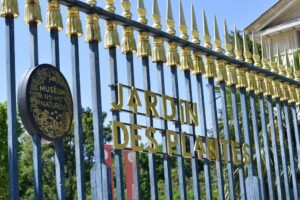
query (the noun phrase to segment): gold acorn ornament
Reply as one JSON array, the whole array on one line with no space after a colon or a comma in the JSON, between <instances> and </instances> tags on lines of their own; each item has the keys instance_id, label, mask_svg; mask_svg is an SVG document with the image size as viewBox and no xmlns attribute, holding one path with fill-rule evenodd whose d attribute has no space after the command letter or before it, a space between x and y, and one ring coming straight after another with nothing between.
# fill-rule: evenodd
<instances>
[{"instance_id":1,"label":"gold acorn ornament","mask_svg":"<svg viewBox=\"0 0 300 200\"><path fill-rule=\"evenodd\" d=\"M58 1L56 0L51 0L53 1L48 1L47 15L46 22L46 29L49 31L55 29L59 31L60 31L63 29L62 16L60 10L60 5Z\"/></svg>"},{"instance_id":2,"label":"gold acorn ornament","mask_svg":"<svg viewBox=\"0 0 300 200\"><path fill-rule=\"evenodd\" d=\"M115 21L111 20L107 20L106 22L105 37L104 47L107 48L116 48L120 46L119 34L118 33L117 29L117 25ZM105 0L106 5L105 9L106 11L114 13L116 9L114 5L115 3L115 1L113 0Z\"/></svg>"},{"instance_id":3,"label":"gold acorn ornament","mask_svg":"<svg viewBox=\"0 0 300 200\"><path fill-rule=\"evenodd\" d=\"M78 8L74 7L69 7L67 11L67 15L66 30L66 35L70 37L74 35L78 36L79 37L81 36L83 32L82 27L81 19L80 18L80 14Z\"/></svg>"},{"instance_id":4,"label":"gold acorn ornament","mask_svg":"<svg viewBox=\"0 0 300 200\"><path fill-rule=\"evenodd\" d=\"M149 33L141 31L139 34L137 49L137 55L139 58L152 56L151 55L151 46L149 40ZM147 24L148 20L146 18L146 11L143 0L138 0L138 6L137 10L138 16L138 22L145 24Z\"/></svg>"},{"instance_id":5,"label":"gold acorn ornament","mask_svg":"<svg viewBox=\"0 0 300 200\"><path fill-rule=\"evenodd\" d=\"M10 17L17 18L19 15L18 0L2 0L1 3L1 9L0 16L3 17Z\"/></svg>"},{"instance_id":6,"label":"gold acorn ornament","mask_svg":"<svg viewBox=\"0 0 300 200\"><path fill-rule=\"evenodd\" d=\"M205 58L205 77L210 78L212 78L216 77L217 73L216 72L216 66L214 61L214 57L210 55L206 55ZM204 47L210 49L212 48L212 46L210 42L211 38L208 27L207 22L205 11L203 10L202 14L203 16L203 33Z\"/></svg>"},{"instance_id":7,"label":"gold acorn ornament","mask_svg":"<svg viewBox=\"0 0 300 200\"><path fill-rule=\"evenodd\" d=\"M166 56L164 46L164 39L161 37L154 37L153 44L153 49L152 54L153 58L153 62L166 62ZM152 27L156 29L161 30L162 28L161 21L161 17L157 0L153 0L153 8L152 15L153 25Z\"/></svg>"},{"instance_id":8,"label":"gold acorn ornament","mask_svg":"<svg viewBox=\"0 0 300 200\"><path fill-rule=\"evenodd\" d=\"M193 61L193 69L192 73L196 75L205 73L204 62L203 64L202 56L202 52L198 51L193 51L192 59ZM191 20L192 24L191 36L192 34L192 42L198 45L200 45L199 32L197 23L196 18L194 7L192 4L191 8L192 12Z\"/></svg>"},{"instance_id":9,"label":"gold acorn ornament","mask_svg":"<svg viewBox=\"0 0 300 200\"><path fill-rule=\"evenodd\" d=\"M228 86L232 86L237 84L237 77L236 70L236 66L233 64L227 63L225 69L226 67L227 77L227 81L226 83ZM229 57L234 58L233 47L228 31L228 29L226 21L224 21L224 28L225 42L224 46L226 51L225 50L225 55Z\"/></svg>"},{"instance_id":10,"label":"gold acorn ornament","mask_svg":"<svg viewBox=\"0 0 300 200\"><path fill-rule=\"evenodd\" d=\"M42 23L41 11L40 6L39 0L26 0L25 5L25 11L24 22L27 24L33 23L40 24Z\"/></svg>"},{"instance_id":11,"label":"gold acorn ornament","mask_svg":"<svg viewBox=\"0 0 300 200\"><path fill-rule=\"evenodd\" d=\"M127 54L131 54L136 52L137 51L136 42L134 36L133 26L124 26L122 41L122 53ZM123 10L123 11L122 15L127 18L130 19L131 19L132 15L131 10L130 12L131 6L131 2L130 4L129 0L122 0L121 2L121 6Z\"/></svg>"},{"instance_id":12,"label":"gold acorn ornament","mask_svg":"<svg viewBox=\"0 0 300 200\"><path fill-rule=\"evenodd\" d=\"M226 73L225 64L223 60L218 59L217 61L216 59L216 64L217 76L216 80L219 82L226 81L227 79ZM221 41L219 33L218 25L216 16L214 16L214 35L215 51L219 53L223 53L223 50L221 46Z\"/></svg>"},{"instance_id":13,"label":"gold acorn ornament","mask_svg":"<svg viewBox=\"0 0 300 200\"><path fill-rule=\"evenodd\" d=\"M181 63L180 68L180 70L185 71L193 71L193 61L192 61L190 48L187 45L186 47L182 47L180 63ZM186 40L190 39L187 33L188 28L187 28L184 15L182 4L182 1L180 0L179 3L179 22L180 38Z\"/></svg>"},{"instance_id":14,"label":"gold acorn ornament","mask_svg":"<svg viewBox=\"0 0 300 200\"><path fill-rule=\"evenodd\" d=\"M168 42L167 62L167 66L180 66L180 60L178 52L177 43L173 41L169 41L171 42ZM166 22L167 30L166 32L172 35L175 35L176 33L174 26L175 28L175 22L173 18L172 8L171 5L171 1L169 0L167 0L167 17Z\"/></svg>"}]
</instances>

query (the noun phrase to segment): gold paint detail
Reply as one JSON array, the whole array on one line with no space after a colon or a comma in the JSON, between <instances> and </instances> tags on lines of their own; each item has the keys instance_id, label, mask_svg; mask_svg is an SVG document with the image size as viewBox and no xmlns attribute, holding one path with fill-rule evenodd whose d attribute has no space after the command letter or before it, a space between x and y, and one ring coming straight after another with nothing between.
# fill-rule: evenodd
<instances>
[{"instance_id":1,"label":"gold paint detail","mask_svg":"<svg viewBox=\"0 0 300 200\"><path fill-rule=\"evenodd\" d=\"M180 66L180 60L178 51L177 44L176 42L168 42L168 46L167 59L167 66Z\"/></svg>"},{"instance_id":2,"label":"gold paint detail","mask_svg":"<svg viewBox=\"0 0 300 200\"><path fill-rule=\"evenodd\" d=\"M53 0L49 2L48 3L47 14L46 23L46 27L49 32L52 29L56 29L60 31L63 29L62 17L61 14L60 9L60 5L58 1L57 0Z\"/></svg>"},{"instance_id":3,"label":"gold paint detail","mask_svg":"<svg viewBox=\"0 0 300 200\"><path fill-rule=\"evenodd\" d=\"M247 87L247 91L256 91L257 89L257 83L255 78L256 76L255 77L255 72L251 71L246 71Z\"/></svg>"},{"instance_id":4,"label":"gold paint detail","mask_svg":"<svg viewBox=\"0 0 300 200\"><path fill-rule=\"evenodd\" d=\"M86 42L95 42L93 41L100 42L101 40L101 36L100 32L99 19L98 15L94 14L89 14L88 16L87 14L86 27Z\"/></svg>"},{"instance_id":5,"label":"gold paint detail","mask_svg":"<svg viewBox=\"0 0 300 200\"><path fill-rule=\"evenodd\" d=\"M193 63L191 55L191 51L189 47L183 47L181 52L181 56L180 63L181 63L180 68L181 71L193 71L194 67L193 68Z\"/></svg>"},{"instance_id":6,"label":"gold paint detail","mask_svg":"<svg viewBox=\"0 0 300 200\"><path fill-rule=\"evenodd\" d=\"M10 17L17 18L19 15L18 0L2 0L1 3L1 11L0 16L3 17Z\"/></svg>"},{"instance_id":7,"label":"gold paint detail","mask_svg":"<svg viewBox=\"0 0 300 200\"><path fill-rule=\"evenodd\" d=\"M24 21L26 24L33 23L41 24L42 22L41 10L39 0L26 0L25 5L25 12Z\"/></svg>"},{"instance_id":8,"label":"gold paint detail","mask_svg":"<svg viewBox=\"0 0 300 200\"><path fill-rule=\"evenodd\" d=\"M247 86L247 82L246 73L245 69L241 67L237 67L236 69L237 73L237 86L235 87L240 88L246 88Z\"/></svg>"},{"instance_id":9,"label":"gold paint detail","mask_svg":"<svg viewBox=\"0 0 300 200\"><path fill-rule=\"evenodd\" d=\"M161 37L154 37L153 42L153 48L152 53L153 59L152 59L154 63L159 62L166 62L166 55L164 45L164 39Z\"/></svg>"},{"instance_id":10,"label":"gold paint detail","mask_svg":"<svg viewBox=\"0 0 300 200\"><path fill-rule=\"evenodd\" d=\"M82 27L82 25L78 8L74 7L70 7L69 9L68 7L67 14L66 31L66 35L70 37L73 35L82 36L83 32Z\"/></svg>"},{"instance_id":11,"label":"gold paint detail","mask_svg":"<svg viewBox=\"0 0 300 200\"><path fill-rule=\"evenodd\" d=\"M104 46L106 48L116 48L120 46L119 35L117 29L117 25L115 21L107 20L109 21L106 21L105 41Z\"/></svg>"},{"instance_id":12,"label":"gold paint detail","mask_svg":"<svg viewBox=\"0 0 300 200\"><path fill-rule=\"evenodd\" d=\"M268 77L264 77L264 96L271 96L273 93L273 89L272 80L273 82L272 78Z\"/></svg>"},{"instance_id":13,"label":"gold paint detail","mask_svg":"<svg viewBox=\"0 0 300 200\"><path fill-rule=\"evenodd\" d=\"M145 32L140 32L139 35L137 49L137 55L139 58L146 57L147 57L151 56L151 46L149 40L149 33Z\"/></svg>"},{"instance_id":14,"label":"gold paint detail","mask_svg":"<svg viewBox=\"0 0 300 200\"><path fill-rule=\"evenodd\" d=\"M280 82L277 80L271 80L271 81L273 88L272 98L274 99L279 98L282 96Z\"/></svg>"},{"instance_id":15,"label":"gold paint detail","mask_svg":"<svg viewBox=\"0 0 300 200\"><path fill-rule=\"evenodd\" d=\"M214 61L214 57L209 55L207 56L205 56L205 77L210 78L216 77L216 66Z\"/></svg>"},{"instance_id":16,"label":"gold paint detail","mask_svg":"<svg viewBox=\"0 0 300 200\"><path fill-rule=\"evenodd\" d=\"M137 51L136 42L134 36L133 27L129 26L125 26L123 30L122 45L122 53L124 54L128 54L135 53Z\"/></svg>"},{"instance_id":17,"label":"gold paint detail","mask_svg":"<svg viewBox=\"0 0 300 200\"><path fill-rule=\"evenodd\" d=\"M97 1L95 0L86 0L86 3L92 6L95 6L97 3Z\"/></svg>"},{"instance_id":18,"label":"gold paint detail","mask_svg":"<svg viewBox=\"0 0 300 200\"><path fill-rule=\"evenodd\" d=\"M227 80L227 75L225 65L226 67L226 65L223 60L216 60L216 64L217 68L216 67L217 72L217 76L216 80L219 82L224 82L222 81L226 82Z\"/></svg>"},{"instance_id":19,"label":"gold paint detail","mask_svg":"<svg viewBox=\"0 0 300 200\"><path fill-rule=\"evenodd\" d=\"M202 57L202 52L198 51L194 51L192 56L194 69L193 69L192 73L196 75L199 74L205 74L205 69Z\"/></svg>"},{"instance_id":20,"label":"gold paint detail","mask_svg":"<svg viewBox=\"0 0 300 200\"><path fill-rule=\"evenodd\" d=\"M158 4L157 0L153 0L153 4L152 19L153 23L152 27L156 29L161 30L162 28L161 21L161 17Z\"/></svg>"},{"instance_id":21,"label":"gold paint detail","mask_svg":"<svg viewBox=\"0 0 300 200\"><path fill-rule=\"evenodd\" d=\"M138 18L138 22L139 22L143 24L147 24L148 22L148 21L146 17L146 10L144 5L144 1L142 0L138 0L138 6L137 10Z\"/></svg>"},{"instance_id":22,"label":"gold paint detail","mask_svg":"<svg viewBox=\"0 0 300 200\"><path fill-rule=\"evenodd\" d=\"M115 9L114 3L115 5L115 0L105 0L105 5L106 3L105 10L109 12L115 13L116 7Z\"/></svg>"},{"instance_id":23,"label":"gold paint detail","mask_svg":"<svg viewBox=\"0 0 300 200\"><path fill-rule=\"evenodd\" d=\"M237 77L236 66L232 64L226 64L227 79L227 83L225 83L229 86L232 86L237 84Z\"/></svg>"},{"instance_id":24,"label":"gold paint detail","mask_svg":"<svg viewBox=\"0 0 300 200\"><path fill-rule=\"evenodd\" d=\"M256 74L255 76L257 88L255 91L255 94L261 94L265 91L264 88L265 84L264 83L264 76L260 74Z\"/></svg>"}]
</instances>

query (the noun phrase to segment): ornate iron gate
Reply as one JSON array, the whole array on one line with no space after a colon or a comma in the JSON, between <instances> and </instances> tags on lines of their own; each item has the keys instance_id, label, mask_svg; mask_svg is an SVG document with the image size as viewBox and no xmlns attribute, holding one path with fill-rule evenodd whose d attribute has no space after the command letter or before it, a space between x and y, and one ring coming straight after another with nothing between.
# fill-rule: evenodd
<instances>
[{"instance_id":1,"label":"ornate iron gate","mask_svg":"<svg viewBox=\"0 0 300 200\"><path fill-rule=\"evenodd\" d=\"M70 38L72 67L72 90L74 106L74 130L76 157L77 199L86 199L85 180L84 176L81 108L80 55L78 41L83 32L79 13L86 15L86 24L85 39L89 46L94 140L94 166L91 171L92 194L94 199L112 199L113 193L116 199L125 199L126 190L124 174L123 148L131 146L133 186L134 199L141 199L141 187L139 157L141 153L147 153L149 168L151 199L159 199L156 165L156 155L163 159L164 175L164 193L167 199L173 199L174 190L170 166L171 158L175 158L177 162L178 183L180 192L180 199L188 199L187 190L185 162L191 162L191 177L194 199L226 199L299 199L299 173L297 173L300 158L299 129L297 108L300 104L300 70L295 66L291 66L286 52L286 67L278 50L276 62L271 49L269 60L265 55L266 49L262 48L260 56L255 40L251 49L244 32L242 44L236 29L232 40L225 23L225 41L223 50L217 23L215 17L214 44L212 46L205 13L203 11L203 45L200 44L196 15L193 6L191 12L192 16L191 41L189 41L188 30L181 1L179 1L179 25L180 37L176 36L175 25L172 12L173 0L161 1L167 4L166 32L162 30L161 17L157 0L153 0L152 26L147 25L146 11L143 0L137 0L137 20L132 19L130 0L121 0L122 15L115 14L115 0L105 0L106 8L99 7L96 0L79 1L75 0L48 0L46 27L50 33L52 64L60 69L59 32L63 27L60 5L67 8L66 34ZM18 157L16 129L17 117L16 111L15 68L15 37L14 21L19 15L17 0L2 0L1 16L5 18L6 34L6 54L8 117L8 126L10 199L19 199ZM100 78L100 70L105 67L110 69L111 108L111 116L114 140L114 163L113 170L115 185L111 183L112 170L105 164L102 112L102 101L101 86L106 84ZM39 65L38 34L38 26L42 21L39 0L26 0L25 17L24 21L29 25L31 66ZM35 199L43 199L41 147L41 136L36 134L32 136L33 146L34 186ZM62 138L54 142L55 155L57 199L65 199L65 182ZM100 66L101 59L106 59L98 52L101 39L99 20L105 21L104 46L109 55L109 66ZM126 59L127 83L120 82L120 67L117 63L117 53L119 45ZM146 138L151 144L146 148L139 146L138 129L146 129ZM122 89L129 92L128 109L120 105L123 100ZM155 139L155 129L161 133L162 152L157 152L157 139ZM214 188L212 174L216 172L218 195L213 197L212 192ZM142 67L143 77L135 77L137 67ZM118 34L118 26L123 26L123 33L121 43ZM139 98L141 94L145 97L146 106L144 110ZM138 66L134 66L134 53L142 63ZM172 114L167 113L166 101L172 108ZM205 182L201 182L199 176L203 169ZM218 116L218 106L221 106L222 120ZM212 125L212 137L209 133L207 123ZM143 82L143 89L139 88L137 81ZM219 93L221 104L217 102L216 93ZM234 169L238 170L238 181L235 177ZM137 125L141 118L145 125ZM157 88L157 92L152 92L154 84ZM138 42L135 41L135 33L138 33ZM127 117L120 117L120 113L125 113ZM127 124L121 121L129 117ZM234 133L230 131L230 126L234 126ZM171 81L168 90L166 81ZM229 117L234 124L229 124ZM274 169L270 164L274 161ZM180 56L177 48L181 49ZM165 51L165 42L168 47ZM130 133L126 127L130 127Z\"/></svg>"}]
</instances>

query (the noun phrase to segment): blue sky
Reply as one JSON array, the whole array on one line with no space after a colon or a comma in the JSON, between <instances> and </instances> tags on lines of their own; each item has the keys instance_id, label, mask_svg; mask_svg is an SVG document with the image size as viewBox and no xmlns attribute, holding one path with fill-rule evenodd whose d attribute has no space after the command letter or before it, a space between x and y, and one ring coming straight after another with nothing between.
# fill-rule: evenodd
<instances>
[{"instance_id":1,"label":"blue sky","mask_svg":"<svg viewBox=\"0 0 300 200\"><path fill-rule=\"evenodd\" d=\"M183 0L183 4L185 12L186 23L190 27L190 8L192 3L194 4L199 28L202 36L202 10L205 9L209 25L210 32L213 36L213 16L217 16L221 33L221 37L223 37L223 22L225 18L230 29L233 29L235 24L240 31L249 24L277 1L273 0L250 0L246 1L228 0ZM16 75L17 85L23 73L30 67L29 54L29 35L28 26L24 24L23 20L24 16L24 1L19 1L20 17L16 19L15 23L16 47ZM81 72L82 102L83 108L91 105L90 79L89 54L88 45L84 42L84 36L80 38L80 64ZM100 65L103 110L108 112L110 108L110 89L107 85L110 83L109 76L108 53L103 47L103 41L100 44ZM42 14L44 22L39 27L39 59L40 63L51 63L50 41L49 32L45 31L46 5L47 1L43 0L41 3ZM3 18L0 21L0 52L0 102L7 100L6 92L5 47L5 24ZM72 82L71 75L71 59L70 40L65 36L65 28L60 34L61 69L71 86ZM126 74L125 58L121 53L120 49L118 49L118 58L120 82L127 83ZM142 75L141 61L134 55L135 63L135 72L137 87L143 88L141 75ZM158 0L163 21L162 22L165 31L166 0ZM156 72L155 65L151 64L152 69L151 74L153 91L157 91L156 76ZM170 74L167 66L165 70L167 94L171 95ZM151 24L151 14L152 0L144 0L147 10L147 16L149 20L149 24ZM171 0L173 4L173 12L175 21L178 21L178 0ZM132 5L133 19L137 19L136 10L137 0L132 0ZM180 85L180 90L181 98L185 99L184 83ZM104 39L104 21L100 19L101 34ZM62 6L62 13L64 24L66 20L66 8ZM120 0L116 0L117 13L122 13L120 6ZM196 92L195 79L193 79L194 100L197 101ZM83 29L85 29L85 15L81 14ZM183 75L181 72L178 79L183 83ZM104 7L104 0L98 2L99 6ZM119 32L120 38L122 35L122 27L120 27Z\"/></svg>"}]
</instances>

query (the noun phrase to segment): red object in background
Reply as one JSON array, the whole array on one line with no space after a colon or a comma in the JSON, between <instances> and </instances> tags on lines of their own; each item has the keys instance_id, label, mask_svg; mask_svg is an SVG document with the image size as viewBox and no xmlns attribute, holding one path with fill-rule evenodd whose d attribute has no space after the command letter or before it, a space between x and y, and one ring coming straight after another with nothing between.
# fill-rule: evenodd
<instances>
[{"instance_id":1,"label":"red object in background","mask_svg":"<svg viewBox=\"0 0 300 200\"><path fill-rule=\"evenodd\" d=\"M132 171L133 167L132 163L134 158L133 157L132 155L133 151L129 150L124 150L125 166L126 181L127 197L128 200L134 200L134 188L133 175Z\"/></svg>"},{"instance_id":2,"label":"red object in background","mask_svg":"<svg viewBox=\"0 0 300 200\"><path fill-rule=\"evenodd\" d=\"M104 148L105 163L110 169L111 176L112 190L112 199L114 199L114 180L112 160L112 145L108 145L106 144L105 143Z\"/></svg>"}]
</instances>

